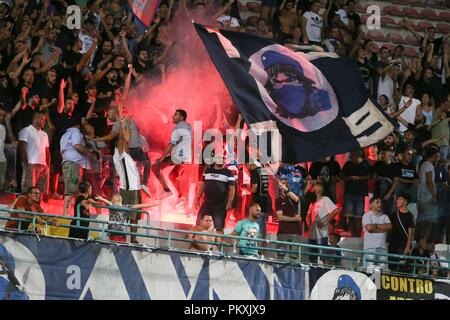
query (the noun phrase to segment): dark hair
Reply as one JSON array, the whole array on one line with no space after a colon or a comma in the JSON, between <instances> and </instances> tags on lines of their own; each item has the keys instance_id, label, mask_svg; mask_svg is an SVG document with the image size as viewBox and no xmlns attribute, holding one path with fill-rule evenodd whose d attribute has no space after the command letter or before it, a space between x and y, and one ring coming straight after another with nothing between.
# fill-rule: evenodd
<instances>
[{"instance_id":1,"label":"dark hair","mask_svg":"<svg viewBox=\"0 0 450 320\"><path fill-rule=\"evenodd\" d=\"M429 146L429 147L425 149L424 154L424 159L428 159L434 156L439 153L439 151L436 147L432 146Z\"/></svg>"},{"instance_id":2,"label":"dark hair","mask_svg":"<svg viewBox=\"0 0 450 320\"><path fill-rule=\"evenodd\" d=\"M385 95L383 94L379 96L381 97L379 98L384 97L385 97L385 98L389 104L389 98Z\"/></svg>"},{"instance_id":3,"label":"dark hair","mask_svg":"<svg viewBox=\"0 0 450 320\"><path fill-rule=\"evenodd\" d=\"M38 190L40 189L36 186L32 186L28 187L26 192L27 194L31 194L34 189L38 189Z\"/></svg>"},{"instance_id":4,"label":"dark hair","mask_svg":"<svg viewBox=\"0 0 450 320\"><path fill-rule=\"evenodd\" d=\"M411 198L409 194L405 193L400 193L397 197L397 198L401 198L400 197L404 199L409 203L411 202Z\"/></svg>"},{"instance_id":5,"label":"dark hair","mask_svg":"<svg viewBox=\"0 0 450 320\"><path fill-rule=\"evenodd\" d=\"M377 196L373 196L372 199L371 197L369 202L370 204L377 200L381 200L381 197Z\"/></svg>"},{"instance_id":6,"label":"dark hair","mask_svg":"<svg viewBox=\"0 0 450 320\"><path fill-rule=\"evenodd\" d=\"M185 110L181 109L178 109L174 112L178 112L183 118L185 121L187 118L187 112Z\"/></svg>"},{"instance_id":7,"label":"dark hair","mask_svg":"<svg viewBox=\"0 0 450 320\"><path fill-rule=\"evenodd\" d=\"M79 192L82 193L87 193L89 190L90 185L91 187L90 183L86 182L81 182L78 187L79 188Z\"/></svg>"},{"instance_id":8,"label":"dark hair","mask_svg":"<svg viewBox=\"0 0 450 320\"><path fill-rule=\"evenodd\" d=\"M203 220L205 216L211 216L212 218L212 214L210 213L202 213L200 217L200 220Z\"/></svg>"},{"instance_id":9,"label":"dark hair","mask_svg":"<svg viewBox=\"0 0 450 320\"><path fill-rule=\"evenodd\" d=\"M261 206L259 202L257 201L253 201L249 206L249 208L252 207L257 206L255 205Z\"/></svg>"}]
</instances>

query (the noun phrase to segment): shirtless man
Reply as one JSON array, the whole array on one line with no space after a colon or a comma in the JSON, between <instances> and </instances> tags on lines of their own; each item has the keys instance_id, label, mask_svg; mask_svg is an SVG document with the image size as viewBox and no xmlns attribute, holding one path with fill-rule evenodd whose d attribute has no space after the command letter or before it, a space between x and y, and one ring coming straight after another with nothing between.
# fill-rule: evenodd
<instances>
[{"instance_id":1,"label":"shirtless man","mask_svg":"<svg viewBox=\"0 0 450 320\"><path fill-rule=\"evenodd\" d=\"M217 242L221 242L221 239L219 237L209 236L204 236L196 234L188 234L186 238L193 241L188 249L193 249L203 251L218 251L217 247L218 246L204 243L198 243L197 241ZM197 232L203 232L213 234L217 234L214 228L213 219L211 214L206 213L201 216L200 225L194 227L192 231Z\"/></svg>"}]
</instances>

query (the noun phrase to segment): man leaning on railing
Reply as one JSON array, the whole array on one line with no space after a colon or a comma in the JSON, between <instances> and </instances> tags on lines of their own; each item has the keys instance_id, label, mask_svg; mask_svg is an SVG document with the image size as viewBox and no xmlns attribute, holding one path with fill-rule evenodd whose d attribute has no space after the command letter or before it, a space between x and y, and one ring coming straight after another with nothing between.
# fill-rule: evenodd
<instances>
[{"instance_id":1,"label":"man leaning on railing","mask_svg":"<svg viewBox=\"0 0 450 320\"><path fill-rule=\"evenodd\" d=\"M218 237L207 235L192 234L188 234L186 238L192 241L189 249L192 249L202 251L218 251L217 246L211 243L218 243L222 240ZM194 227L192 231L197 232L204 232L210 234L216 234L214 227L213 219L212 215L204 212L201 216L199 225ZM199 243L199 241L204 242L210 242L208 243Z\"/></svg>"},{"instance_id":2,"label":"man leaning on railing","mask_svg":"<svg viewBox=\"0 0 450 320\"><path fill-rule=\"evenodd\" d=\"M248 216L246 219L239 221L234 230L232 234L233 236L237 236L249 238L254 238L255 241L243 239L239 241L239 254L249 256L259 256L257 246L258 248L258 243L255 239L260 239L260 228L257 222L258 219L261 215L261 207L257 202L253 202L250 206ZM251 248L255 246L255 249Z\"/></svg>"},{"instance_id":3,"label":"man leaning on railing","mask_svg":"<svg viewBox=\"0 0 450 320\"><path fill-rule=\"evenodd\" d=\"M34 186L28 188L26 194L18 196L10 206L11 209L20 210L31 212L36 212L43 213L44 211L40 205L40 196L41 194L38 188ZM12 212L9 217L14 218L28 219L31 221L29 222L14 220L8 220L6 224L5 229L17 230L21 231L28 230L29 225L34 216L29 214ZM43 224L46 223L57 225L57 220L53 218L46 217L36 216L36 221Z\"/></svg>"}]
</instances>

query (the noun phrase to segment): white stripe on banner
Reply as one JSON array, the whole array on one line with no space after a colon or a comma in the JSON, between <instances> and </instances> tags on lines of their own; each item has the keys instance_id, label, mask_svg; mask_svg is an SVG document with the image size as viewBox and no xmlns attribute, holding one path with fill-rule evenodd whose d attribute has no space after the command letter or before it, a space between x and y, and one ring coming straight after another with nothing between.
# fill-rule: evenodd
<instances>
[{"instance_id":1,"label":"white stripe on banner","mask_svg":"<svg viewBox=\"0 0 450 320\"><path fill-rule=\"evenodd\" d=\"M365 147L374 144L388 136L394 129L393 125L388 120L378 108L368 99L364 106L355 111L348 117L343 117L344 120L361 147ZM377 130L369 134L364 134L364 132L377 123L381 125Z\"/></svg>"},{"instance_id":2,"label":"white stripe on banner","mask_svg":"<svg viewBox=\"0 0 450 320\"><path fill-rule=\"evenodd\" d=\"M226 183L229 181L229 177L227 175L211 173L206 173L205 176L205 180L209 180L218 181ZM234 181L234 178L233 179Z\"/></svg>"}]
</instances>

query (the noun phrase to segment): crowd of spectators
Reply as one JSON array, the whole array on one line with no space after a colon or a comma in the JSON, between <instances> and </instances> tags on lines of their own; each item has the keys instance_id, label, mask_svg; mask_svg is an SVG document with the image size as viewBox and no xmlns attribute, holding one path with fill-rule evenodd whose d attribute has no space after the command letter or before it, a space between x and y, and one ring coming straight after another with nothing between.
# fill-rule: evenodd
<instances>
[{"instance_id":1,"label":"crowd of spectators","mask_svg":"<svg viewBox=\"0 0 450 320\"><path fill-rule=\"evenodd\" d=\"M133 16L122 0L89 0L82 6L81 30L67 28L67 6L80 4L73 0L40 1L24 0L2 0L0 7L0 191L8 190L27 192L29 200L23 200L25 208L36 206L32 199L40 192L45 203L49 198L64 200L64 213L68 214L73 196L88 209L91 194L106 198L105 189L116 195L119 189L114 168L114 146L120 134L121 118L127 111L127 100L145 85L163 82L176 63L172 50L179 49L176 41L160 31L162 26L176 23L175 14L180 11L198 21L228 30L252 33L261 37L271 38L291 48L301 45L315 45L340 56L354 60L358 66L367 89L397 125L396 130L375 146L352 153L342 167L332 156L309 164L282 164L278 176L281 185L275 184L275 192L270 192L268 173L260 165L240 166L235 175L219 166L208 168L208 173L219 171L228 178L224 188L223 207L210 209L205 202L198 219L200 230L210 230L211 219L219 230L223 229L224 212L234 207L234 218L240 220L234 234L266 237L266 222L270 211L279 223L278 239L294 241L306 231L311 243L337 246L339 232L347 231L353 236L392 231L380 248L403 254L411 254L413 239L437 243L450 242L449 135L450 105L450 35L438 36L432 26L419 35L404 18L400 25L419 41L421 56L408 60L403 46L396 46L392 52L384 45L378 50L374 41L366 37L362 29L360 16L355 12L355 1L328 1L325 5L319 1L262 0L259 19L253 22L241 18L242 3L237 0L225 0L220 3L214 0L163 0L151 25L146 29ZM150 162L143 137L133 119L128 119L129 141L129 156L143 167L143 175L137 188L148 193ZM370 221L364 218L365 200L371 193L377 200L377 208L372 210ZM12 162L5 149L5 144L17 149L17 158ZM185 123L186 112L181 110L176 121ZM246 205L243 200L253 195L253 205ZM90 183L79 190L81 180ZM386 214L377 224L379 212ZM135 200L124 204L134 205L141 201ZM408 202L408 207L400 203L402 199ZM83 170L88 179L81 179ZM246 219L246 207L251 212ZM214 212L221 212L219 220ZM6 170L15 165L17 170ZM12 178L10 172L18 172Z\"/></svg>"}]
</instances>

